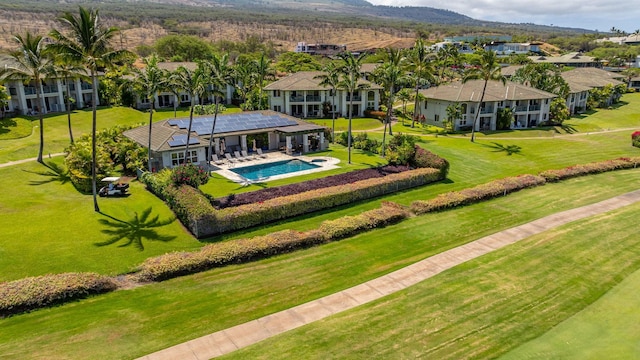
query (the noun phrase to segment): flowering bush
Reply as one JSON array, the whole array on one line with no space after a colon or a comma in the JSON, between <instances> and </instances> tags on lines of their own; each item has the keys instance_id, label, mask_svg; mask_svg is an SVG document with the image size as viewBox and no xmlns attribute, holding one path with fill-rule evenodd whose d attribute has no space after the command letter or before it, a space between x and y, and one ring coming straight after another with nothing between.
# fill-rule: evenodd
<instances>
[{"instance_id":1,"label":"flowering bush","mask_svg":"<svg viewBox=\"0 0 640 360\"><path fill-rule=\"evenodd\" d=\"M166 198L165 194L165 190L172 182L172 170L168 168L165 168L156 173L147 172L143 172L139 179L143 183L144 183L149 190L157 196L162 199Z\"/></svg>"},{"instance_id":2,"label":"flowering bush","mask_svg":"<svg viewBox=\"0 0 640 360\"><path fill-rule=\"evenodd\" d=\"M321 223L319 230L326 240L335 240L354 235L358 233L400 222L409 216L409 211L394 203L388 202L383 202L380 208L373 209L354 216L346 216L333 220L327 220Z\"/></svg>"},{"instance_id":3,"label":"flowering bush","mask_svg":"<svg viewBox=\"0 0 640 360\"><path fill-rule=\"evenodd\" d=\"M411 205L412 213L421 214L431 212L473 203L514 192L523 189L543 185L545 181L544 177L527 174L523 175L496 180L467 189L441 194L430 200L423 201L423 200L414 201Z\"/></svg>"},{"instance_id":4,"label":"flowering bush","mask_svg":"<svg viewBox=\"0 0 640 360\"><path fill-rule=\"evenodd\" d=\"M206 184L209 178L207 172L202 168L194 164L184 164L173 168L171 178L173 183L177 186L183 185L188 185L197 188L201 185Z\"/></svg>"},{"instance_id":5,"label":"flowering bush","mask_svg":"<svg viewBox=\"0 0 640 360\"><path fill-rule=\"evenodd\" d=\"M632 133L632 145L635 147L639 147L640 149L640 131L634 131L636 132Z\"/></svg>"},{"instance_id":6,"label":"flowering bush","mask_svg":"<svg viewBox=\"0 0 640 360\"><path fill-rule=\"evenodd\" d=\"M86 297L91 295L103 293L115 290L118 286L111 278L93 273L65 273L26 278L0 284L0 318L48 306Z\"/></svg>"},{"instance_id":7,"label":"flowering bush","mask_svg":"<svg viewBox=\"0 0 640 360\"><path fill-rule=\"evenodd\" d=\"M417 145L415 147L415 153L412 165L418 168L433 168L440 169L444 179L447 176L450 164L447 160Z\"/></svg>"},{"instance_id":8,"label":"flowering bush","mask_svg":"<svg viewBox=\"0 0 640 360\"><path fill-rule=\"evenodd\" d=\"M550 182L555 182L573 177L582 176L589 174L593 174L616 170L623 169L635 168L640 161L640 157L636 157L632 158L621 158L592 163L582 164L572 166L561 169L544 171L538 174Z\"/></svg>"}]
</instances>

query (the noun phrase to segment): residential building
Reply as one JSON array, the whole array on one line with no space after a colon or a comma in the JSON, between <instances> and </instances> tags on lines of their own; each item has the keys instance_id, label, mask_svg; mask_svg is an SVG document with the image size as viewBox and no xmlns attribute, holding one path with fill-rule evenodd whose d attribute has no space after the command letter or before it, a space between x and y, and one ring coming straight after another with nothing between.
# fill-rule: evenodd
<instances>
[{"instance_id":1,"label":"residential building","mask_svg":"<svg viewBox=\"0 0 640 360\"><path fill-rule=\"evenodd\" d=\"M302 53L306 53L312 55L333 56L346 51L347 49L346 45L328 44L319 44L321 43L313 44L308 44L305 42L298 42L293 52Z\"/></svg>"},{"instance_id":2,"label":"residential building","mask_svg":"<svg viewBox=\"0 0 640 360\"><path fill-rule=\"evenodd\" d=\"M608 85L615 86L625 84L624 79L624 75L607 71L601 69L588 67L589 68L577 68L560 73L571 89L571 95L575 95L576 103L568 102L571 113L582 112L586 107L586 103L588 96L589 90L597 88L602 88ZM606 102L609 104L617 100L614 95Z\"/></svg>"},{"instance_id":3,"label":"residential building","mask_svg":"<svg viewBox=\"0 0 640 360\"><path fill-rule=\"evenodd\" d=\"M628 35L615 37L606 37L602 39L597 39L596 42L611 42L615 43L619 45L640 45L640 35L636 34L632 34Z\"/></svg>"},{"instance_id":4,"label":"residential building","mask_svg":"<svg viewBox=\"0 0 640 360\"><path fill-rule=\"evenodd\" d=\"M629 86L631 88L635 89L636 91L640 91L640 77L634 77L633 79L632 77Z\"/></svg>"},{"instance_id":5,"label":"residential building","mask_svg":"<svg viewBox=\"0 0 640 360\"><path fill-rule=\"evenodd\" d=\"M574 52L559 56L549 56L541 55L531 56L527 57L535 63L551 63L559 66L580 67L600 67L600 62L596 60L596 58L590 56L586 56L578 52Z\"/></svg>"},{"instance_id":6,"label":"residential building","mask_svg":"<svg viewBox=\"0 0 640 360\"><path fill-rule=\"evenodd\" d=\"M34 115L42 111L43 113L60 112L66 111L65 104L66 83L64 79L56 78L46 79L39 84L44 105L42 106L37 102L36 87L35 82L31 81L25 84L21 81L10 80L4 85L11 98L7 107L7 112L19 113L25 115ZM73 103L76 108L83 108L91 105L93 93L92 87L90 83L77 79L69 79L69 85L70 97L74 99Z\"/></svg>"},{"instance_id":7,"label":"residential building","mask_svg":"<svg viewBox=\"0 0 640 360\"><path fill-rule=\"evenodd\" d=\"M265 86L264 90L268 92L269 104L270 109L297 117L306 118L317 118L331 115L323 113L323 102L333 103L332 89L320 85L321 80L316 77L324 73L317 71L306 71L292 74ZM379 108L380 94L382 87L362 78L359 83L366 87L358 90L353 94L353 103L352 116L362 117L367 109L374 110ZM351 103L350 94L346 91L338 89L335 95L335 103L332 111L341 116L348 116Z\"/></svg>"},{"instance_id":8,"label":"residential building","mask_svg":"<svg viewBox=\"0 0 640 360\"><path fill-rule=\"evenodd\" d=\"M460 104L462 108L462 116L458 119L454 119L453 127L457 130L471 129L477 112L480 112L475 131L486 131L497 130L498 109L511 109L514 118L510 126L511 129L533 128L549 119L550 102L556 95L521 84L508 81L504 84L499 81L488 81L483 101L480 105L484 84L484 80L472 80L465 83L459 81L419 91L426 99L420 103L421 122L423 116L426 123L438 126L443 126L443 122L448 119L447 106L455 104Z\"/></svg>"},{"instance_id":9,"label":"residential building","mask_svg":"<svg viewBox=\"0 0 640 360\"><path fill-rule=\"evenodd\" d=\"M530 43L517 43L498 41L492 41L484 46L485 51L492 51L499 55L524 54L537 53L541 53L540 47L541 43L532 42Z\"/></svg>"},{"instance_id":10,"label":"residential building","mask_svg":"<svg viewBox=\"0 0 640 360\"><path fill-rule=\"evenodd\" d=\"M218 115L212 141L214 153L221 157L226 153L241 151L251 152L258 148L276 151L280 150L290 154L294 152L307 152L326 149L328 144L324 136L325 128L284 114L267 110ZM158 121L152 124L151 155L152 167L155 171L176 166L185 162L185 150L189 117ZM211 157L207 151L212 134L213 115L193 118L187 162L198 164L204 166ZM149 127L147 125L125 131L124 135L143 146L148 147Z\"/></svg>"}]
</instances>

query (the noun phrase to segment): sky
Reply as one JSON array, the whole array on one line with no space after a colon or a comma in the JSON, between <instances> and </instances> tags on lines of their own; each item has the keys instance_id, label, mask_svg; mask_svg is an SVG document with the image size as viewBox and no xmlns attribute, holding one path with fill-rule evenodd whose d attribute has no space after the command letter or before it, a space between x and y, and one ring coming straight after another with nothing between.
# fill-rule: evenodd
<instances>
[{"instance_id":1,"label":"sky","mask_svg":"<svg viewBox=\"0 0 640 360\"><path fill-rule=\"evenodd\" d=\"M424 6L453 11L478 20L496 21L510 23L532 23L540 25L550 25L577 28L607 32L613 27L617 29L631 33L640 28L640 5L632 1L606 0L454 0L366 0L375 5L404 6Z\"/></svg>"}]
</instances>

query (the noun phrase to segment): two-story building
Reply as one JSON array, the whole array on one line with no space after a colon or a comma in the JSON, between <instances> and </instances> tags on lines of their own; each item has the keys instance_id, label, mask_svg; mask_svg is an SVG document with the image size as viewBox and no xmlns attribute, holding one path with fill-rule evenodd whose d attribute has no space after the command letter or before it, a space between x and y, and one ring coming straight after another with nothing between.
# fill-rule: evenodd
<instances>
[{"instance_id":1,"label":"two-story building","mask_svg":"<svg viewBox=\"0 0 640 360\"><path fill-rule=\"evenodd\" d=\"M337 115L348 116L350 109L353 116L362 117L365 110L377 110L379 106L382 87L367 80L361 79L359 83L364 86L353 93L353 109L351 109L351 100L349 92L339 89L335 92L335 104L333 104L334 94L330 88L320 85L322 79L316 78L325 73L318 71L303 71L289 75L264 87L264 90L268 92L269 104L270 109L296 117L307 118L319 118L329 114L323 114L323 103L328 103L333 105L333 110Z\"/></svg>"},{"instance_id":2,"label":"two-story building","mask_svg":"<svg viewBox=\"0 0 640 360\"><path fill-rule=\"evenodd\" d=\"M39 85L43 104L38 104L37 97L36 84L33 80L26 84L21 81L15 80L10 80L4 85L11 98L6 109L9 112L19 113L25 115L34 115L42 111L43 113L60 112L66 111L65 102L65 96L67 87L64 79L56 78L43 80ZM69 79L69 94L77 108L82 108L92 105L93 89L90 83L77 79Z\"/></svg>"},{"instance_id":3,"label":"two-story building","mask_svg":"<svg viewBox=\"0 0 640 360\"><path fill-rule=\"evenodd\" d=\"M504 108L512 109L513 119L510 128L517 129L537 127L540 123L549 120L550 102L556 95L521 84L508 81L504 84L499 81L488 81L482 103L480 103L484 85L484 80L472 80L465 83L460 81L446 84L419 91L426 99L420 103L420 111L426 123L438 126L443 126L443 122L448 119L447 110L448 106L454 104L460 104L462 109L461 117L453 120L453 127L457 130L471 129L478 112L480 112L475 131L491 131L497 129L498 110Z\"/></svg>"},{"instance_id":4,"label":"two-story building","mask_svg":"<svg viewBox=\"0 0 640 360\"><path fill-rule=\"evenodd\" d=\"M577 102L574 104L567 103L572 114L585 110L589 92L590 89L602 88L608 85L615 86L625 84L624 79L624 75L617 73L611 72L596 68L589 67L587 68L577 68L562 72L561 75L570 87L571 91L570 95L574 95ZM618 99L612 98L606 102L611 103Z\"/></svg>"}]
</instances>

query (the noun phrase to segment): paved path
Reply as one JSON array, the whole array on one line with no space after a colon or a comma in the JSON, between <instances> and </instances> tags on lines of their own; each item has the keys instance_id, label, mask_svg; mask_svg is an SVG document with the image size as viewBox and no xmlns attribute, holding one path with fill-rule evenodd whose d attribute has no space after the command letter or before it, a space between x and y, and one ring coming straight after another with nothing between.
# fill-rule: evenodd
<instances>
[{"instance_id":1,"label":"paved path","mask_svg":"<svg viewBox=\"0 0 640 360\"><path fill-rule=\"evenodd\" d=\"M571 222L620 208L640 201L640 189L598 203L558 213L512 228L493 234L472 242L449 250L388 274L359 285L319 299L239 325L204 336L157 352L140 358L144 360L204 360L226 354L268 338L372 301L406 288L460 264L537 234Z\"/></svg>"},{"instance_id":2,"label":"paved path","mask_svg":"<svg viewBox=\"0 0 640 360\"><path fill-rule=\"evenodd\" d=\"M0 168L5 167L16 165L33 161L37 161L37 158L29 158L27 159L23 159L0 164ZM48 156L48 158L66 155L66 153L53 153L55 154L50 154L43 156L43 160L47 158Z\"/></svg>"}]
</instances>

